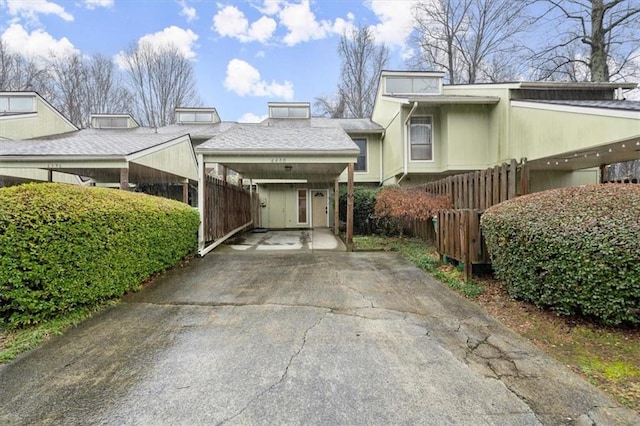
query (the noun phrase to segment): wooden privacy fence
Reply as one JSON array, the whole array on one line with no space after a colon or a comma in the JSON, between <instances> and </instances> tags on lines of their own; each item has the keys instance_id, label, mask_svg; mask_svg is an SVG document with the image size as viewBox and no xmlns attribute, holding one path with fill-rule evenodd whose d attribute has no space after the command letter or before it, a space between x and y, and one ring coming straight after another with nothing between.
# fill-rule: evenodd
<instances>
[{"instance_id":1,"label":"wooden privacy fence","mask_svg":"<svg viewBox=\"0 0 640 426\"><path fill-rule=\"evenodd\" d=\"M259 211L259 201L257 196L253 196L253 203L250 192L239 186L227 184L222 180L207 176L205 181L204 236L205 241L213 241L223 237L232 231L245 225L252 221L254 213Z\"/></svg>"},{"instance_id":2,"label":"wooden privacy fence","mask_svg":"<svg viewBox=\"0 0 640 426\"><path fill-rule=\"evenodd\" d=\"M529 172L525 158L520 164L514 160L492 168L448 177L437 181L431 182L426 185L426 191L436 195L443 195L449 197L455 209L440 211L437 216L436 243L437 249L441 258L446 257L463 262L465 279L471 278L473 264L489 264L490 260L480 228L480 219L484 210L494 205L527 193L529 189ZM429 226L428 222L423 226Z\"/></svg>"},{"instance_id":3,"label":"wooden privacy fence","mask_svg":"<svg viewBox=\"0 0 640 426\"><path fill-rule=\"evenodd\" d=\"M509 162L484 170L455 175L426 184L426 191L431 194L448 196L455 209L476 209L483 210L501 202L514 198L519 194L525 194L529 192L529 172L525 159L519 165L514 159Z\"/></svg>"}]
</instances>

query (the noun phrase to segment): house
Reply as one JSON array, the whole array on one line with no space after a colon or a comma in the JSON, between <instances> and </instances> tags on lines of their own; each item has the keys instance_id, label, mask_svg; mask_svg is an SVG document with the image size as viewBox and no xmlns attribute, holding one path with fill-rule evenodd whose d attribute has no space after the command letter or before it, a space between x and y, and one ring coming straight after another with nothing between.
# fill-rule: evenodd
<instances>
[{"instance_id":1,"label":"house","mask_svg":"<svg viewBox=\"0 0 640 426\"><path fill-rule=\"evenodd\" d=\"M145 183L166 182L183 185L185 202L190 188L198 187L198 197L191 197L204 219L207 202L204 189L207 176L215 173L226 179L231 173L251 191L253 197L259 197L261 225L267 228L298 228L331 227L337 224L336 194L340 183L377 186L394 184L413 186L463 172L485 169L507 161L526 158L531 171L530 191L600 182L604 165L640 158L640 102L624 100L624 92L637 87L634 83L519 82L496 84L444 85L442 72L382 71L371 119L332 119L312 116L309 102L269 102L267 120L254 124L223 122L214 108L177 108L177 123L157 129L141 128L128 114L92 116L92 129L78 130L36 94L17 94L0 117L0 176L20 174L34 180L54 180L58 175L79 176L76 183L88 178L92 183L127 188ZM11 120L36 119L38 124L21 125ZM30 105L20 96L34 99Z\"/></svg>"}]
</instances>

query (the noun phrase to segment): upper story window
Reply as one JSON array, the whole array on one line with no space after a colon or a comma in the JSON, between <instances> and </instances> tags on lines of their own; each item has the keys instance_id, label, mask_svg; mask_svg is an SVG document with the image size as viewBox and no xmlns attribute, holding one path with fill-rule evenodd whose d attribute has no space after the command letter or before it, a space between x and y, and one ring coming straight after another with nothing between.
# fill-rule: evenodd
<instances>
[{"instance_id":1,"label":"upper story window","mask_svg":"<svg viewBox=\"0 0 640 426\"><path fill-rule=\"evenodd\" d=\"M353 139L353 141L358 147L360 151L355 164L354 171L359 172L367 172L367 138L359 138L357 139Z\"/></svg>"},{"instance_id":2,"label":"upper story window","mask_svg":"<svg viewBox=\"0 0 640 426\"><path fill-rule=\"evenodd\" d=\"M396 94L441 94L441 82L442 80L440 76L385 76L385 94L391 95Z\"/></svg>"},{"instance_id":3,"label":"upper story window","mask_svg":"<svg viewBox=\"0 0 640 426\"><path fill-rule=\"evenodd\" d=\"M0 113L18 113L35 112L35 98L36 97L32 96L1 95L0 98Z\"/></svg>"},{"instance_id":4,"label":"upper story window","mask_svg":"<svg viewBox=\"0 0 640 426\"><path fill-rule=\"evenodd\" d=\"M94 117L93 120L92 127L97 128L128 128L128 121L126 117Z\"/></svg>"},{"instance_id":5,"label":"upper story window","mask_svg":"<svg viewBox=\"0 0 640 426\"><path fill-rule=\"evenodd\" d=\"M124 129L138 127L138 125L135 121L130 115L126 114L93 114L91 117L91 127L97 129Z\"/></svg>"},{"instance_id":6,"label":"upper story window","mask_svg":"<svg viewBox=\"0 0 640 426\"><path fill-rule=\"evenodd\" d=\"M424 160L428 161L433 160L433 140L432 117L428 116L417 116L411 118L409 126L410 127L409 132L410 154L412 161L419 161Z\"/></svg>"},{"instance_id":7,"label":"upper story window","mask_svg":"<svg viewBox=\"0 0 640 426\"><path fill-rule=\"evenodd\" d=\"M180 124L188 123L192 124L195 123L200 124L204 124L219 123L220 119L215 108L176 108L176 122Z\"/></svg>"},{"instance_id":8,"label":"upper story window","mask_svg":"<svg viewBox=\"0 0 640 426\"><path fill-rule=\"evenodd\" d=\"M303 119L310 118L310 103L269 103L269 118L290 118Z\"/></svg>"}]
</instances>

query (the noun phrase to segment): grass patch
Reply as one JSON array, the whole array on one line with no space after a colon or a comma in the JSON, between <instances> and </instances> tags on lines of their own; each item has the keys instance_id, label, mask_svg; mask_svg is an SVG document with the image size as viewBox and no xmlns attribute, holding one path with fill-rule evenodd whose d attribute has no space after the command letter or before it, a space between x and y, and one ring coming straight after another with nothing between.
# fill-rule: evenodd
<instances>
[{"instance_id":1,"label":"grass patch","mask_svg":"<svg viewBox=\"0 0 640 426\"><path fill-rule=\"evenodd\" d=\"M0 327L0 364L8 362L16 358L19 354L35 348L53 336L60 335L68 328L74 326L87 319L97 312L101 311L108 307L116 305L119 301L113 300L94 308L84 308L67 314L63 316L40 323L36 325L17 329L9 329L5 326Z\"/></svg>"},{"instance_id":2,"label":"grass patch","mask_svg":"<svg viewBox=\"0 0 640 426\"><path fill-rule=\"evenodd\" d=\"M456 291L471 299L478 297L482 292L482 287L472 281L465 282L461 268L446 264L440 265L438 254L434 247L417 238L400 238L377 236L354 236L354 251L394 251L399 253L406 259L415 264L419 268L428 272L440 281Z\"/></svg>"},{"instance_id":3,"label":"grass patch","mask_svg":"<svg viewBox=\"0 0 640 426\"><path fill-rule=\"evenodd\" d=\"M490 277L475 277L472 283L464 283L460 269L451 265L438 265L438 255L435 248L418 239L369 236L355 236L354 249L358 251L395 251L445 284L474 301L507 326L530 340L545 352L585 378L594 385L609 394L621 404L637 411L640 406L640 328L616 328L597 325L583 318L559 316L551 311L539 309L531 304L511 299L502 283Z\"/></svg>"}]
</instances>

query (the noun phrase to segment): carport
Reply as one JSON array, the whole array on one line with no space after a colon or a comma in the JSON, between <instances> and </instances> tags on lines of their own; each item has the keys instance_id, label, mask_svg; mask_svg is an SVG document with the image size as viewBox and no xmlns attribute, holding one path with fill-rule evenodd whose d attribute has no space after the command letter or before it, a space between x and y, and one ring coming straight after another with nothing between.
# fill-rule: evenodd
<instances>
[{"instance_id":1,"label":"carport","mask_svg":"<svg viewBox=\"0 0 640 426\"><path fill-rule=\"evenodd\" d=\"M344 170L348 169L347 202L347 246L351 244L353 233L353 181L354 165L360 150L343 129L335 126L315 126L311 124L290 127L276 125L272 122L256 124L239 124L196 147L199 168L198 203L201 219L201 225L199 235L199 254L204 255L224 240L218 240L206 247L203 227L208 213L205 207L212 202L206 199L206 186L207 168L216 163L222 165L225 171L229 169L238 173L242 179L249 179L249 187L253 188L253 180L267 179L274 182L307 182L318 181L333 182L335 194L338 193L339 177ZM338 235L338 198L334 196L334 233ZM228 236L252 226L254 221L254 219L229 232Z\"/></svg>"},{"instance_id":2,"label":"carport","mask_svg":"<svg viewBox=\"0 0 640 426\"><path fill-rule=\"evenodd\" d=\"M130 184L139 184L170 183L183 185L183 201L187 201L189 181L195 182L197 178L197 163L189 135L184 133L158 134L154 129L138 128L117 130L89 129L47 138L13 141L4 141L0 143L0 174L8 176L19 181L39 180L54 181L54 172L57 177L66 177L68 181L75 176L104 185L114 185L122 189L130 189Z\"/></svg>"}]
</instances>

